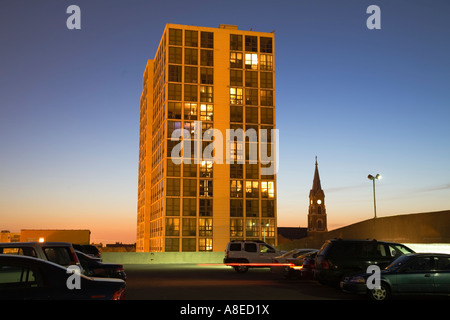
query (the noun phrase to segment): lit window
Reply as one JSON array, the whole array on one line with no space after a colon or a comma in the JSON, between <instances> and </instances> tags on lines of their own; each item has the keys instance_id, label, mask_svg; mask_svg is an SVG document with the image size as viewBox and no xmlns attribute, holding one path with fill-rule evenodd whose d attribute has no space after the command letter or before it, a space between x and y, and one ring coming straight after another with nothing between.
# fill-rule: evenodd
<instances>
[{"instance_id":1,"label":"lit window","mask_svg":"<svg viewBox=\"0 0 450 320\"><path fill-rule=\"evenodd\" d=\"M243 56L243 54L239 52L231 52L230 55L230 67L233 68L242 68Z\"/></svg>"},{"instance_id":2,"label":"lit window","mask_svg":"<svg viewBox=\"0 0 450 320\"><path fill-rule=\"evenodd\" d=\"M245 69L250 69L257 70L258 66L258 55L256 54L245 53Z\"/></svg>"},{"instance_id":3,"label":"lit window","mask_svg":"<svg viewBox=\"0 0 450 320\"><path fill-rule=\"evenodd\" d=\"M200 120L205 121L213 121L213 105L209 104L201 104L200 107Z\"/></svg>"},{"instance_id":4,"label":"lit window","mask_svg":"<svg viewBox=\"0 0 450 320\"><path fill-rule=\"evenodd\" d=\"M271 55L261 54L260 59L260 66L261 70L272 71L273 67L273 56Z\"/></svg>"},{"instance_id":5,"label":"lit window","mask_svg":"<svg viewBox=\"0 0 450 320\"><path fill-rule=\"evenodd\" d=\"M213 87L211 86L200 86L200 101L203 102L213 102Z\"/></svg>"},{"instance_id":6,"label":"lit window","mask_svg":"<svg viewBox=\"0 0 450 320\"><path fill-rule=\"evenodd\" d=\"M199 236L211 236L212 234L212 218L200 218L199 221Z\"/></svg>"},{"instance_id":7,"label":"lit window","mask_svg":"<svg viewBox=\"0 0 450 320\"><path fill-rule=\"evenodd\" d=\"M212 251L213 249L213 248L212 244L213 240L209 238L202 238L200 239L199 240L199 251Z\"/></svg>"},{"instance_id":8,"label":"lit window","mask_svg":"<svg viewBox=\"0 0 450 320\"><path fill-rule=\"evenodd\" d=\"M261 184L261 196L264 198L274 198L274 182L272 181L262 181Z\"/></svg>"},{"instance_id":9,"label":"lit window","mask_svg":"<svg viewBox=\"0 0 450 320\"><path fill-rule=\"evenodd\" d=\"M242 104L243 102L243 93L242 88L230 88L230 104Z\"/></svg>"}]
</instances>

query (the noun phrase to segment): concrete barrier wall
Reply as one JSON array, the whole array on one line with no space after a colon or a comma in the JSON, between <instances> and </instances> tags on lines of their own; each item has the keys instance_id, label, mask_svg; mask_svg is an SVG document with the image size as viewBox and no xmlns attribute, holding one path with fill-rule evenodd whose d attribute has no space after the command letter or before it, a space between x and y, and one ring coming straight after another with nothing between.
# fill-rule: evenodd
<instances>
[{"instance_id":1,"label":"concrete barrier wall","mask_svg":"<svg viewBox=\"0 0 450 320\"><path fill-rule=\"evenodd\" d=\"M223 263L223 259L226 253L222 252L152 252L148 253L134 252L104 252L101 257L104 263L134 264L156 264L185 263L189 264L191 263L195 264L200 263Z\"/></svg>"}]
</instances>

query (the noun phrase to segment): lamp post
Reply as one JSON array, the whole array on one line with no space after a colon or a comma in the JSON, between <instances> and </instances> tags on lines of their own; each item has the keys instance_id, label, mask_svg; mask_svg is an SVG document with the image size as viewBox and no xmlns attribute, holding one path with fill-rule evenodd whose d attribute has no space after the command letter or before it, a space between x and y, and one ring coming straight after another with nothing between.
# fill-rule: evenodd
<instances>
[{"instance_id":1,"label":"lamp post","mask_svg":"<svg viewBox=\"0 0 450 320\"><path fill-rule=\"evenodd\" d=\"M375 177L370 174L368 176L369 181L370 180L372 180L373 184L373 189L374 205L374 218L377 218L376 211L376 206L375 189L375 180L378 180L382 178L380 174L377 174Z\"/></svg>"}]
</instances>

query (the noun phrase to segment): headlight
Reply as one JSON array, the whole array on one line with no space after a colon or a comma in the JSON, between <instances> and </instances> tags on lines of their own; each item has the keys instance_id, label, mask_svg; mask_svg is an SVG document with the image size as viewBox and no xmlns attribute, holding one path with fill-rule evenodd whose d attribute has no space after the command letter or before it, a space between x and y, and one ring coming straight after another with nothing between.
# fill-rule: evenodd
<instances>
[{"instance_id":1,"label":"headlight","mask_svg":"<svg viewBox=\"0 0 450 320\"><path fill-rule=\"evenodd\" d=\"M365 283L366 281L364 277L360 276L354 276L356 277L351 277L349 280L349 282L354 283Z\"/></svg>"}]
</instances>

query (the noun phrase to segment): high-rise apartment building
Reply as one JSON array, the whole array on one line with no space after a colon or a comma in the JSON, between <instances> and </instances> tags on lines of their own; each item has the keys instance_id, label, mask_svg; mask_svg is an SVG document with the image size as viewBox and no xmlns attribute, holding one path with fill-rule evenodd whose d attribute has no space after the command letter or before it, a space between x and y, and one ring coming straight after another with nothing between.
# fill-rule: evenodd
<instances>
[{"instance_id":1,"label":"high-rise apartment building","mask_svg":"<svg viewBox=\"0 0 450 320\"><path fill-rule=\"evenodd\" d=\"M275 118L274 33L237 30L236 26L224 25L214 28L167 24L154 59L148 61L143 78L143 89L140 106L140 128L137 236L136 250L140 252L184 251L223 251L230 240L241 239L260 239L275 245L277 239L276 184L276 151Z\"/></svg>"}]
</instances>

